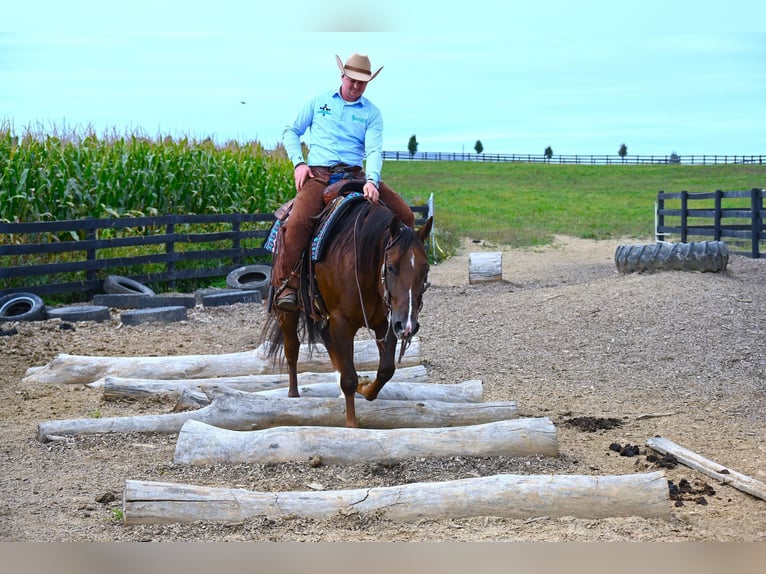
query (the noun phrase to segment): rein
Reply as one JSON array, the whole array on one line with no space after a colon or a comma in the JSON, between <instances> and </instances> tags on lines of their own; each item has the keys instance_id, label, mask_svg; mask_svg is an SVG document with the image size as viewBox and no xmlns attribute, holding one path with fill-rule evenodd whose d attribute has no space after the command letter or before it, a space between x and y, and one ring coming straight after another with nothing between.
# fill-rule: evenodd
<instances>
[{"instance_id":1,"label":"rein","mask_svg":"<svg viewBox=\"0 0 766 574\"><path fill-rule=\"evenodd\" d=\"M360 305L368 334L378 343L383 342L384 338L379 340L372 331L370 327L364 304L364 299L359 281L358 263L359 259L357 233L361 219L361 211L357 214L354 226L354 260L355 270L354 275L358 293ZM384 260L383 267L381 271L381 280L384 285L384 294L383 298L389 320L387 335L391 328L390 317L389 295L385 285L385 253L393 243L389 239L384 250Z\"/></svg>"}]
</instances>

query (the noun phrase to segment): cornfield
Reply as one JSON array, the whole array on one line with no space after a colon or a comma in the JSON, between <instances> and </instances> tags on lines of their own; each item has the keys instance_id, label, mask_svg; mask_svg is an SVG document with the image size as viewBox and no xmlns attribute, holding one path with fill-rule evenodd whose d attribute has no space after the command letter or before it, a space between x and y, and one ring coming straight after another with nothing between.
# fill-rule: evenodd
<instances>
[{"instance_id":1,"label":"cornfield","mask_svg":"<svg viewBox=\"0 0 766 574\"><path fill-rule=\"evenodd\" d=\"M272 211L293 194L292 167L282 148L268 152L257 142L242 144L233 141L219 147L209 140L199 141L167 137L152 139L136 135L99 137L93 133L35 134L28 131L20 137L0 125L0 222L23 222L170 214L263 213Z\"/></svg>"}]
</instances>

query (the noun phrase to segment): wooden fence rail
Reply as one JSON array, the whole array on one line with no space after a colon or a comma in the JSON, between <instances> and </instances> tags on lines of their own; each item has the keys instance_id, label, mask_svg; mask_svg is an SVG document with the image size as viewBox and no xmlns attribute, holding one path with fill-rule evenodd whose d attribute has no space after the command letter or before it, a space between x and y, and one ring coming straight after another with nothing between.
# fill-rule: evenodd
<instances>
[{"instance_id":1,"label":"wooden fence rail","mask_svg":"<svg viewBox=\"0 0 766 574\"><path fill-rule=\"evenodd\" d=\"M543 154L505 154L438 152L418 152L411 154L407 151L383 151L383 159L389 161L402 161L406 160L421 161L457 161L480 162L516 162L539 163L585 165L632 165L655 164L710 165L721 164L766 164L766 156L760 155L629 155L623 157L616 155L555 155L547 156Z\"/></svg>"},{"instance_id":2,"label":"wooden fence rail","mask_svg":"<svg viewBox=\"0 0 766 574\"><path fill-rule=\"evenodd\" d=\"M271 253L261 246L274 220L273 214L253 214L233 213L205 215L168 215L151 217L87 219L28 223L0 223L0 296L15 292L31 292L42 296L77 292L96 293L102 290L103 279L110 274L124 275L143 283L168 283L174 287L177 281L225 276L236 267L259 261L270 261ZM433 205L431 201L428 205L411 206L419 225L432 213Z\"/></svg>"},{"instance_id":3,"label":"wooden fence rail","mask_svg":"<svg viewBox=\"0 0 766 574\"><path fill-rule=\"evenodd\" d=\"M655 236L658 241L664 241L669 234L678 234L680 242L688 242L690 237L711 238L716 241L731 239L730 252L745 255L754 258L766 257L760 243L766 240L764 221L766 213L763 203L765 189L754 188L750 190L691 193L684 191L676 193L657 192ZM732 249L736 245L748 245L748 251ZM689 207L693 203L696 207Z\"/></svg>"}]
</instances>

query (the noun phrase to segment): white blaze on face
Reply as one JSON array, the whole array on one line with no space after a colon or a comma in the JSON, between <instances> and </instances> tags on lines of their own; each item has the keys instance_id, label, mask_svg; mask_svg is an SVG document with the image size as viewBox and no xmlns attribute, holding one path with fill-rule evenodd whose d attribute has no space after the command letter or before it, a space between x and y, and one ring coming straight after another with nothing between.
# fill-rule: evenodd
<instances>
[{"instance_id":1,"label":"white blaze on face","mask_svg":"<svg viewBox=\"0 0 766 574\"><path fill-rule=\"evenodd\" d=\"M408 311L407 320L404 331L404 334L407 335L412 331L413 327L412 320L414 304L413 299L413 295L412 286L409 287L408 294ZM414 271L415 265L415 254L413 250L410 255L410 265Z\"/></svg>"}]
</instances>

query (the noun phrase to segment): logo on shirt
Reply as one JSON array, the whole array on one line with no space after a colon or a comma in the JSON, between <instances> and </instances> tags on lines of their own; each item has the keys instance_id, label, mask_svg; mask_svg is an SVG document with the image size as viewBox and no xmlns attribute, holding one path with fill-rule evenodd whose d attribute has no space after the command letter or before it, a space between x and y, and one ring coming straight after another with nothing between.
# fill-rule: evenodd
<instances>
[{"instance_id":1,"label":"logo on shirt","mask_svg":"<svg viewBox=\"0 0 766 574\"><path fill-rule=\"evenodd\" d=\"M327 114L331 113L331 109L326 105L328 104L325 104L319 108L319 113L323 115L321 116L326 116Z\"/></svg>"},{"instance_id":2,"label":"logo on shirt","mask_svg":"<svg viewBox=\"0 0 766 574\"><path fill-rule=\"evenodd\" d=\"M366 119L365 117L352 114L352 121L357 122L363 123L367 120Z\"/></svg>"}]
</instances>

